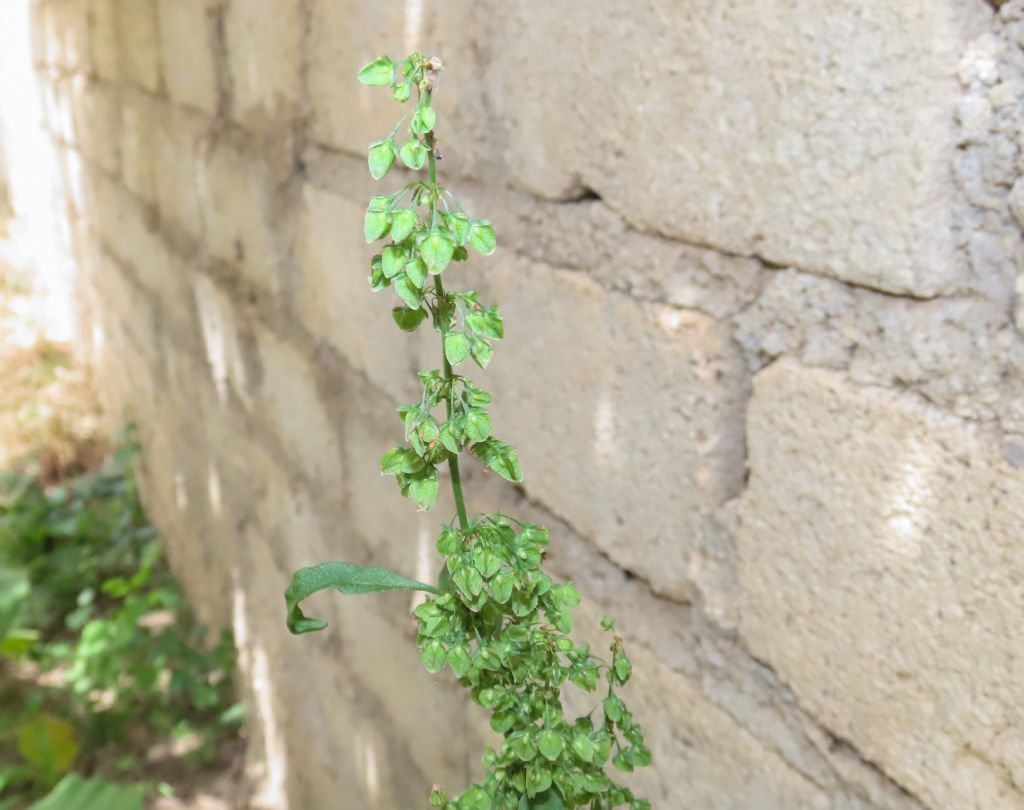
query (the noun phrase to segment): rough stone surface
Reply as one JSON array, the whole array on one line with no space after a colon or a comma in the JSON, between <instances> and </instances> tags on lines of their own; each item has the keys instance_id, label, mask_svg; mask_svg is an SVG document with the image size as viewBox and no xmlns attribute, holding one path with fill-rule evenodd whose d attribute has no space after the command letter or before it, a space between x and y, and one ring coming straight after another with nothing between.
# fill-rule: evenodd
<instances>
[{"instance_id":1,"label":"rough stone surface","mask_svg":"<svg viewBox=\"0 0 1024 810\"><path fill-rule=\"evenodd\" d=\"M281 622L280 595L293 569L332 557L383 565L427 581L437 572L436 530L454 509L445 488L435 511L418 514L378 472L378 457L402 437L394 407L418 396L415 371L439 365L436 334L400 334L388 318L394 297L369 293L361 220L368 197L412 179L403 169L377 184L366 175L365 145L389 132L399 114L385 93L355 83L354 72L377 53L438 52L448 65L436 97L444 179L470 213L494 220L499 252L446 271L446 286L474 285L506 315L506 334L488 371L465 370L493 393L495 433L519 446L526 481L514 488L469 460L463 470L472 511L495 509L552 526L551 571L581 588L580 634L600 646L599 615L614 614L638 664L631 696L657 758L654 770L633 776L659 807L869 810L1013 810L1024 803L1017 626L1021 623L1019 531L1024 495L1024 0L669 2L565 4L454 0L377 4L331 0L2 0L0 21L0 184L9 186L14 255L60 268L62 305L77 312L78 346L97 369L112 418L136 421L144 449L139 485L202 620L235 629L249 710L250 772L259 787L253 808L292 810L348 804L380 810L419 806L433 781L459 787L478 773L487 719L448 678L424 673L413 644L408 594L354 601L323 593L309 606L331 622L326 634L292 639Z\"/></svg>"},{"instance_id":2,"label":"rough stone surface","mask_svg":"<svg viewBox=\"0 0 1024 810\"><path fill-rule=\"evenodd\" d=\"M265 125L294 110L299 98L299 86L301 63L302 4L297 0L248 0L244 3L230 2L226 8L224 26L229 64L233 105L232 112L236 120L255 126Z\"/></svg>"},{"instance_id":3,"label":"rough stone surface","mask_svg":"<svg viewBox=\"0 0 1024 810\"><path fill-rule=\"evenodd\" d=\"M217 111L218 103L217 71L214 53L208 44L213 41L214 22L210 0L159 0L160 50L164 74L170 96L177 102L212 114Z\"/></svg>"},{"instance_id":4,"label":"rough stone surface","mask_svg":"<svg viewBox=\"0 0 1024 810\"><path fill-rule=\"evenodd\" d=\"M1024 620L1020 527L1024 521L1024 473L1011 467L971 429L908 396L854 386L837 374L780 363L758 374L748 416L750 483L740 503L741 528L737 540L742 598L741 633L755 654L787 681L810 712L935 808L1024 808L1024 744L1021 709L1024 703L1015 630Z\"/></svg>"}]
</instances>

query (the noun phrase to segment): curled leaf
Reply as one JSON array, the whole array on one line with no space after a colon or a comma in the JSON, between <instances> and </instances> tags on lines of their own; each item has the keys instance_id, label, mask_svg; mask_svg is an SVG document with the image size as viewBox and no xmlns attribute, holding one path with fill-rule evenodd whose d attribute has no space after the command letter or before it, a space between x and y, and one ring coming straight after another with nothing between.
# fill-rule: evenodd
<instances>
[{"instance_id":1,"label":"curled leaf","mask_svg":"<svg viewBox=\"0 0 1024 810\"><path fill-rule=\"evenodd\" d=\"M295 571L291 582L285 592L287 612L287 625L292 634L302 634L323 629L328 625L324 620L305 616L299 606L300 602L321 590L334 589L349 596L389 590L420 590L437 594L437 589L430 585L405 578L387 569L371 566L360 566L342 561L332 561Z\"/></svg>"}]
</instances>

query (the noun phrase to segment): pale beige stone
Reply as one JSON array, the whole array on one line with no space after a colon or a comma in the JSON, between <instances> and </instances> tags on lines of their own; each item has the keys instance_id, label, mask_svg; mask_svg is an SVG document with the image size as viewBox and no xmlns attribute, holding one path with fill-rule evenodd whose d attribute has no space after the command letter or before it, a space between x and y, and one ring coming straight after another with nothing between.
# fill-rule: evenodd
<instances>
[{"instance_id":1,"label":"pale beige stone","mask_svg":"<svg viewBox=\"0 0 1024 810\"><path fill-rule=\"evenodd\" d=\"M157 202L161 217L168 230L184 233L196 241L203 235L202 211L199 194L199 158L206 129L205 121L199 117L165 110L154 135L155 151L156 156L154 168Z\"/></svg>"},{"instance_id":2,"label":"pale beige stone","mask_svg":"<svg viewBox=\"0 0 1024 810\"><path fill-rule=\"evenodd\" d=\"M102 80L115 81L119 78L120 62L117 17L117 0L88 0L88 15L90 30L90 40L91 62L96 73Z\"/></svg>"},{"instance_id":3,"label":"pale beige stone","mask_svg":"<svg viewBox=\"0 0 1024 810\"><path fill-rule=\"evenodd\" d=\"M119 73L121 78L150 92L157 92L161 82L160 65L160 45L155 0L117 0L116 10L119 40L121 44Z\"/></svg>"},{"instance_id":4,"label":"pale beige stone","mask_svg":"<svg viewBox=\"0 0 1024 810\"><path fill-rule=\"evenodd\" d=\"M261 158L240 149L228 141L204 143L198 158L196 176L200 208L209 251L219 259L236 264L255 282L271 292L279 291L279 282L276 271L277 255L273 232L275 225L271 218L271 184Z\"/></svg>"},{"instance_id":5,"label":"pale beige stone","mask_svg":"<svg viewBox=\"0 0 1024 810\"><path fill-rule=\"evenodd\" d=\"M758 375L748 417L751 480L741 502L741 526L737 542L742 592L741 632L754 654L775 669L814 716L930 806L942 810L983 810L1024 807L1021 708L1024 702L1018 657L1024 608L1020 585L1024 572L1019 544L1024 517L1024 471L1010 467L995 448L960 422L923 405L913 397L852 386L839 374L808 370L783 361Z\"/></svg>"},{"instance_id":6,"label":"pale beige stone","mask_svg":"<svg viewBox=\"0 0 1024 810\"><path fill-rule=\"evenodd\" d=\"M169 94L176 102L213 114L218 108L218 85L213 50L213 22L210 16L210 0L158 0L160 43L163 72Z\"/></svg>"},{"instance_id":7,"label":"pale beige stone","mask_svg":"<svg viewBox=\"0 0 1024 810\"><path fill-rule=\"evenodd\" d=\"M414 374L424 363L437 362L440 350L428 352L425 346L426 327L412 336L398 330L390 316L391 308L403 304L391 290L373 293L368 283L370 258L381 246L365 245L362 237L365 206L307 184L302 193L303 208L299 233L299 254L302 271L297 299L301 319L316 335L329 341L353 367L370 376L380 385L404 400L418 398L419 384Z\"/></svg>"},{"instance_id":8,"label":"pale beige stone","mask_svg":"<svg viewBox=\"0 0 1024 810\"><path fill-rule=\"evenodd\" d=\"M686 810L732 810L736 808L756 808L760 810L829 810L833 806L825 793L784 761L777 753L767 748L724 711L707 700L688 678L672 670L645 646L630 642L626 650L634 666L634 676L620 694L644 729L653 759L652 766L629 775L613 774L658 807ZM611 639L599 629L600 615L584 606L576 611L577 632L591 642L596 653L604 655ZM596 699L573 688L564 689L571 715L591 712Z\"/></svg>"},{"instance_id":9,"label":"pale beige stone","mask_svg":"<svg viewBox=\"0 0 1024 810\"><path fill-rule=\"evenodd\" d=\"M69 142L78 146L85 157L95 162L108 173L116 173L119 168L119 154L121 113L117 94L111 88L86 81L83 76L77 75L70 82L70 105L73 129Z\"/></svg>"},{"instance_id":10,"label":"pale beige stone","mask_svg":"<svg viewBox=\"0 0 1024 810\"><path fill-rule=\"evenodd\" d=\"M293 112L299 97L302 24L299 0L247 0L228 4L225 11L225 32L234 106L231 113L237 121L256 126L278 119L282 114Z\"/></svg>"},{"instance_id":11,"label":"pale beige stone","mask_svg":"<svg viewBox=\"0 0 1024 810\"><path fill-rule=\"evenodd\" d=\"M757 255L887 291L929 296L964 285L964 267L952 237L955 191L949 168L956 147L957 65L961 51L988 19L981 0L901 3L875 0L856 7L837 2L703 4L686 14L668 0L634 14L614 2L571 4L532 2L513 6L492 1L467 10L458 2L389 10L340 7L322 0L316 13L314 57L314 137L357 153L387 132L398 116L386 90L356 87L347 78L378 53L403 54L411 43L442 55L449 68L437 96L442 141L456 170L477 173L488 163L494 177L545 197L571 198L591 188L637 227L737 253Z\"/></svg>"},{"instance_id":12,"label":"pale beige stone","mask_svg":"<svg viewBox=\"0 0 1024 810\"><path fill-rule=\"evenodd\" d=\"M155 204L157 199L156 184L157 165L156 145L157 131L161 124L158 104L143 94L126 94L120 104L120 152L123 180L128 188L149 204Z\"/></svg>"},{"instance_id":13,"label":"pale beige stone","mask_svg":"<svg viewBox=\"0 0 1024 810\"><path fill-rule=\"evenodd\" d=\"M562 271L507 255L495 261L478 258L470 282L481 287L483 302L498 304L506 322L506 340L496 343L493 362L485 373L468 364L463 372L494 394L493 416L495 435L519 447L527 493L556 511L620 565L644 577L661 593L686 598L692 591L687 570L704 545L715 541L718 531L712 511L741 487L743 447L740 441L745 390L744 366L726 331L705 315L666 306L642 304L627 296L611 293L581 273Z\"/></svg>"}]
</instances>

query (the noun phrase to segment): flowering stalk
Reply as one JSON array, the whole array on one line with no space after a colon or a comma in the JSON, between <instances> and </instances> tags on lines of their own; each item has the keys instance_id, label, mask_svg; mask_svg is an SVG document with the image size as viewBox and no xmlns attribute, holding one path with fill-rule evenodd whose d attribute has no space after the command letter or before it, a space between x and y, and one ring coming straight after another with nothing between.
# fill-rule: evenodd
<instances>
[{"instance_id":1,"label":"flowering stalk","mask_svg":"<svg viewBox=\"0 0 1024 810\"><path fill-rule=\"evenodd\" d=\"M375 292L391 288L402 303L391 311L396 325L412 332L428 319L440 336L443 368L419 373L422 389L420 401L399 407L406 443L384 453L381 474L394 476L401 492L425 511L434 506L439 490L438 466L447 463L457 515L441 529L436 547L444 562L437 586L408 580L384 569L334 562L299 570L286 592L289 628L296 634L324 628L325 622L304 616L298 604L314 592L328 588L351 594L390 589L418 589L433 594L415 610L420 654L426 668L434 674L448 667L479 705L491 712L491 728L503 736L500 748L487 748L483 757L484 779L455 796L435 785L429 806L446 810L550 810L572 808L649 810L650 805L605 773L607 764L627 773L652 761L642 731L616 691L630 679L632 668L620 638L613 634L607 661L571 640L572 612L581 599L573 584L556 584L542 568L549 530L499 514L468 517L458 459L468 450L493 471L512 482L522 478L516 449L492 435L490 395L455 370L470 360L485 369L505 329L496 305L484 306L475 290L447 291L441 277L452 263L468 260L470 248L484 257L493 253L497 244L491 222L471 218L437 179L438 150L432 99L443 64L415 53L397 64L384 55L365 66L358 75L363 84L389 87L399 103L416 99L403 146L395 142L404 117L387 138L370 144L367 164L374 179L384 178L398 159L416 173L427 167L428 180L415 179L393 194L372 197L363 223L366 241L389 240L370 262L370 285ZM588 714L571 720L565 716L560 690L569 683L589 694L596 692L603 675L605 694ZM606 617L601 626L612 632L614 622ZM434 416L444 403L443 422Z\"/></svg>"}]
</instances>

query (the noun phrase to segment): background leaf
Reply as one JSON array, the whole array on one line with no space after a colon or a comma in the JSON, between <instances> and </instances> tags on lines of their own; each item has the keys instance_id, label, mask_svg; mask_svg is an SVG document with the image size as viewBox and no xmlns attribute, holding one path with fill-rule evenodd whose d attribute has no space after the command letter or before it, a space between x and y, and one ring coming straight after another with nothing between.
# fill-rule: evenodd
<instances>
[{"instance_id":1,"label":"background leaf","mask_svg":"<svg viewBox=\"0 0 1024 810\"><path fill-rule=\"evenodd\" d=\"M39 801L31 805L27 810L143 810L143 800L144 792L141 787L126 787L114 784L102 779L85 779L77 775L73 774L63 779L52 792Z\"/></svg>"},{"instance_id":2,"label":"background leaf","mask_svg":"<svg viewBox=\"0 0 1024 810\"><path fill-rule=\"evenodd\" d=\"M6 638L18 616L22 604L29 594L30 588L28 576L22 569L6 568L0 568L0 641Z\"/></svg>"}]
</instances>

